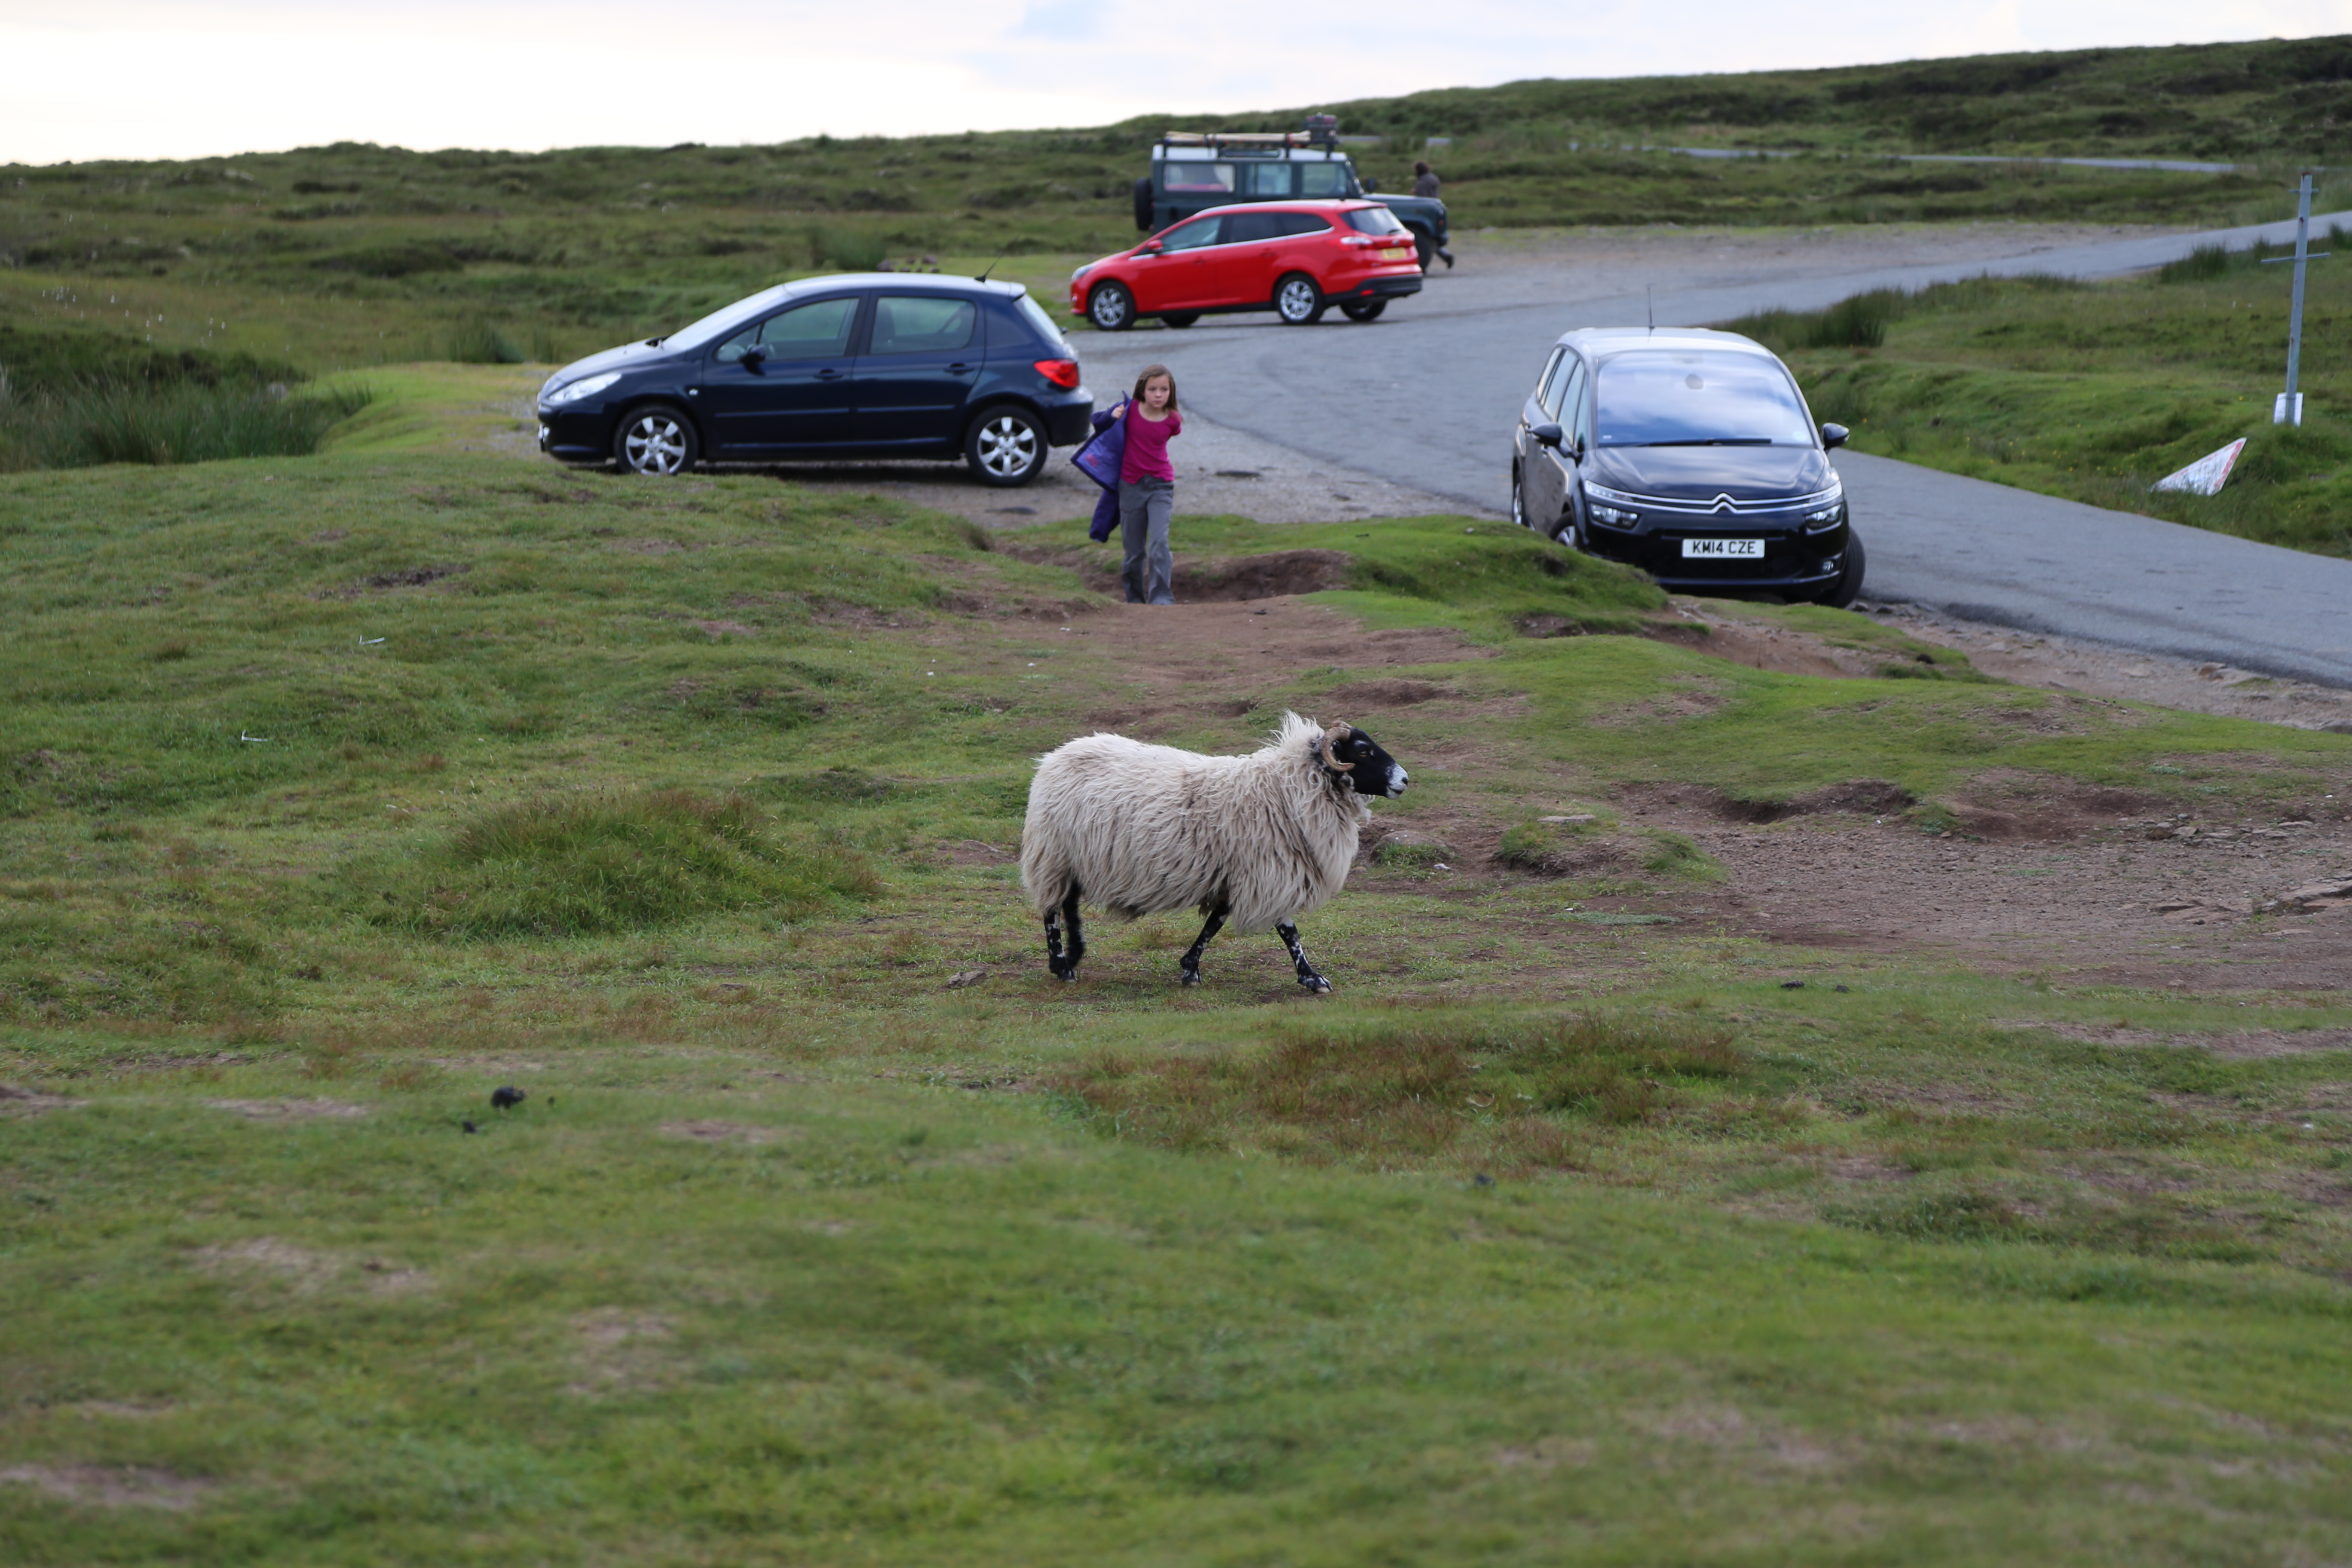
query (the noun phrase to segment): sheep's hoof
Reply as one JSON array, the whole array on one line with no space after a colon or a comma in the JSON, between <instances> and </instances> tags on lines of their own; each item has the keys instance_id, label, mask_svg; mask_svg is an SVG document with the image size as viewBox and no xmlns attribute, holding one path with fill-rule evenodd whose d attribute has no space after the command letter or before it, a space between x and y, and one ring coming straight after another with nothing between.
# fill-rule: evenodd
<instances>
[{"instance_id":1,"label":"sheep's hoof","mask_svg":"<svg viewBox=\"0 0 2352 1568\"><path fill-rule=\"evenodd\" d=\"M1330 994L1332 987L1328 981L1319 976L1299 978L1298 984L1311 994Z\"/></svg>"},{"instance_id":2,"label":"sheep's hoof","mask_svg":"<svg viewBox=\"0 0 2352 1568\"><path fill-rule=\"evenodd\" d=\"M1048 966L1054 978L1066 983L1074 981L1076 974L1076 965L1061 966Z\"/></svg>"},{"instance_id":3,"label":"sheep's hoof","mask_svg":"<svg viewBox=\"0 0 2352 1568\"><path fill-rule=\"evenodd\" d=\"M1180 973L1180 984L1188 986L1194 986L1202 984L1202 976L1197 970L1184 970Z\"/></svg>"}]
</instances>

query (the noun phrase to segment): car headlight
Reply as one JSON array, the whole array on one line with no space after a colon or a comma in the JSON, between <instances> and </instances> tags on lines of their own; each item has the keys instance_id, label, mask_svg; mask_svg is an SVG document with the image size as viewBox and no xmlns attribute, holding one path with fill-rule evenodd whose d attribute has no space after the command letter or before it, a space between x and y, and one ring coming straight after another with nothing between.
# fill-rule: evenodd
<instances>
[{"instance_id":1,"label":"car headlight","mask_svg":"<svg viewBox=\"0 0 2352 1568\"><path fill-rule=\"evenodd\" d=\"M1642 498L1624 492L1621 492L1600 486L1588 479L1582 482L1584 492L1591 500L1633 508L1641 504Z\"/></svg>"},{"instance_id":2,"label":"car headlight","mask_svg":"<svg viewBox=\"0 0 2352 1568\"><path fill-rule=\"evenodd\" d=\"M1093 268L1094 264L1089 263L1078 267L1072 274L1071 280L1074 285L1084 279Z\"/></svg>"},{"instance_id":3,"label":"car headlight","mask_svg":"<svg viewBox=\"0 0 2352 1568\"><path fill-rule=\"evenodd\" d=\"M579 401L608 389L621 379L621 373L615 371L593 375L571 383L545 395L542 400L544 405L551 406L566 405Z\"/></svg>"},{"instance_id":4,"label":"car headlight","mask_svg":"<svg viewBox=\"0 0 2352 1568\"><path fill-rule=\"evenodd\" d=\"M1833 527L1843 520L1844 508L1841 500L1824 508L1805 513L1803 520L1806 531L1811 532L1825 531Z\"/></svg>"}]
</instances>

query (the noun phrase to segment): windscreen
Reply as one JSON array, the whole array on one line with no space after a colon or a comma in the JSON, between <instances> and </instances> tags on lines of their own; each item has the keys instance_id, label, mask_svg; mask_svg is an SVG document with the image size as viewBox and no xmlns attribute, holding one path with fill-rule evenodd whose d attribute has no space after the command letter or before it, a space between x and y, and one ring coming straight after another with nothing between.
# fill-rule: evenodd
<instances>
[{"instance_id":1,"label":"windscreen","mask_svg":"<svg viewBox=\"0 0 2352 1568\"><path fill-rule=\"evenodd\" d=\"M757 315L783 300L785 289L781 286L751 298L735 302L698 320L660 340L664 346L681 350L697 348L725 334L750 317Z\"/></svg>"},{"instance_id":2,"label":"windscreen","mask_svg":"<svg viewBox=\"0 0 2352 1568\"><path fill-rule=\"evenodd\" d=\"M1778 361L1758 354L1701 350L1661 350L1622 353L1601 363L1596 386L1597 443L1604 447L1724 444L1814 445L1814 434L1795 388Z\"/></svg>"}]
</instances>

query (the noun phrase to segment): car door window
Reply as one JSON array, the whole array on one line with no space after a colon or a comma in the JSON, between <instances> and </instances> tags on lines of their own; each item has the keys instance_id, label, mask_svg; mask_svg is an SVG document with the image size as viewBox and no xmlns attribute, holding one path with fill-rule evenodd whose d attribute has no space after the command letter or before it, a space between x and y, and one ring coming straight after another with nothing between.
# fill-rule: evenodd
<instances>
[{"instance_id":1,"label":"car door window","mask_svg":"<svg viewBox=\"0 0 2352 1568\"><path fill-rule=\"evenodd\" d=\"M763 345L771 361L842 357L845 353L858 301L853 297L811 302L777 314L726 341L714 353L720 363L736 363L754 342Z\"/></svg>"},{"instance_id":2,"label":"car door window","mask_svg":"<svg viewBox=\"0 0 2352 1568\"><path fill-rule=\"evenodd\" d=\"M1548 416L1556 421L1570 369L1581 363L1577 356L1562 349L1559 353L1546 375L1537 400Z\"/></svg>"},{"instance_id":3,"label":"car door window","mask_svg":"<svg viewBox=\"0 0 2352 1568\"><path fill-rule=\"evenodd\" d=\"M1299 165L1299 195L1303 197L1343 197L1349 195L1346 179L1347 166L1338 163L1317 163Z\"/></svg>"},{"instance_id":4,"label":"car door window","mask_svg":"<svg viewBox=\"0 0 2352 1568\"><path fill-rule=\"evenodd\" d=\"M1197 249L1221 243L1220 236L1225 220L1223 215L1209 215L1170 229L1161 238L1162 251L1174 252Z\"/></svg>"},{"instance_id":5,"label":"car door window","mask_svg":"<svg viewBox=\"0 0 2352 1568\"><path fill-rule=\"evenodd\" d=\"M1160 164L1163 171L1162 188L1169 193L1208 194L1231 194L1234 185L1235 170L1233 164L1171 159Z\"/></svg>"},{"instance_id":6,"label":"car door window","mask_svg":"<svg viewBox=\"0 0 2352 1568\"><path fill-rule=\"evenodd\" d=\"M1564 410L1561 418L1580 454L1591 448L1591 426L1589 399L1586 395L1589 377L1581 361L1571 356L1577 367L1572 374L1564 397Z\"/></svg>"},{"instance_id":7,"label":"car door window","mask_svg":"<svg viewBox=\"0 0 2352 1568\"><path fill-rule=\"evenodd\" d=\"M1276 238L1279 232L1276 219L1283 215L1261 213L1237 213L1224 216L1221 244L1261 243Z\"/></svg>"},{"instance_id":8,"label":"car door window","mask_svg":"<svg viewBox=\"0 0 2352 1568\"><path fill-rule=\"evenodd\" d=\"M1242 165L1243 188L1249 195L1260 199L1283 199L1291 195L1291 166L1285 163Z\"/></svg>"},{"instance_id":9,"label":"car door window","mask_svg":"<svg viewBox=\"0 0 2352 1568\"><path fill-rule=\"evenodd\" d=\"M970 345L978 320L977 307L970 300L935 296L884 296L877 298L868 353L877 356L951 352Z\"/></svg>"}]
</instances>

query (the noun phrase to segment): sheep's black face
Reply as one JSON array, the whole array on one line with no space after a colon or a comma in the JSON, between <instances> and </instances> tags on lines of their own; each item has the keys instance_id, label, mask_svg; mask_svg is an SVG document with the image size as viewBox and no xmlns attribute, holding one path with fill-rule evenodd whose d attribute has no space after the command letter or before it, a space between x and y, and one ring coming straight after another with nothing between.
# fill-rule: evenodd
<instances>
[{"instance_id":1,"label":"sheep's black face","mask_svg":"<svg viewBox=\"0 0 2352 1568\"><path fill-rule=\"evenodd\" d=\"M1408 773L1381 747L1360 730L1349 726L1344 737L1329 740L1330 761L1328 765L1336 773L1344 773L1359 794L1369 796L1401 797L1409 784Z\"/></svg>"}]
</instances>

